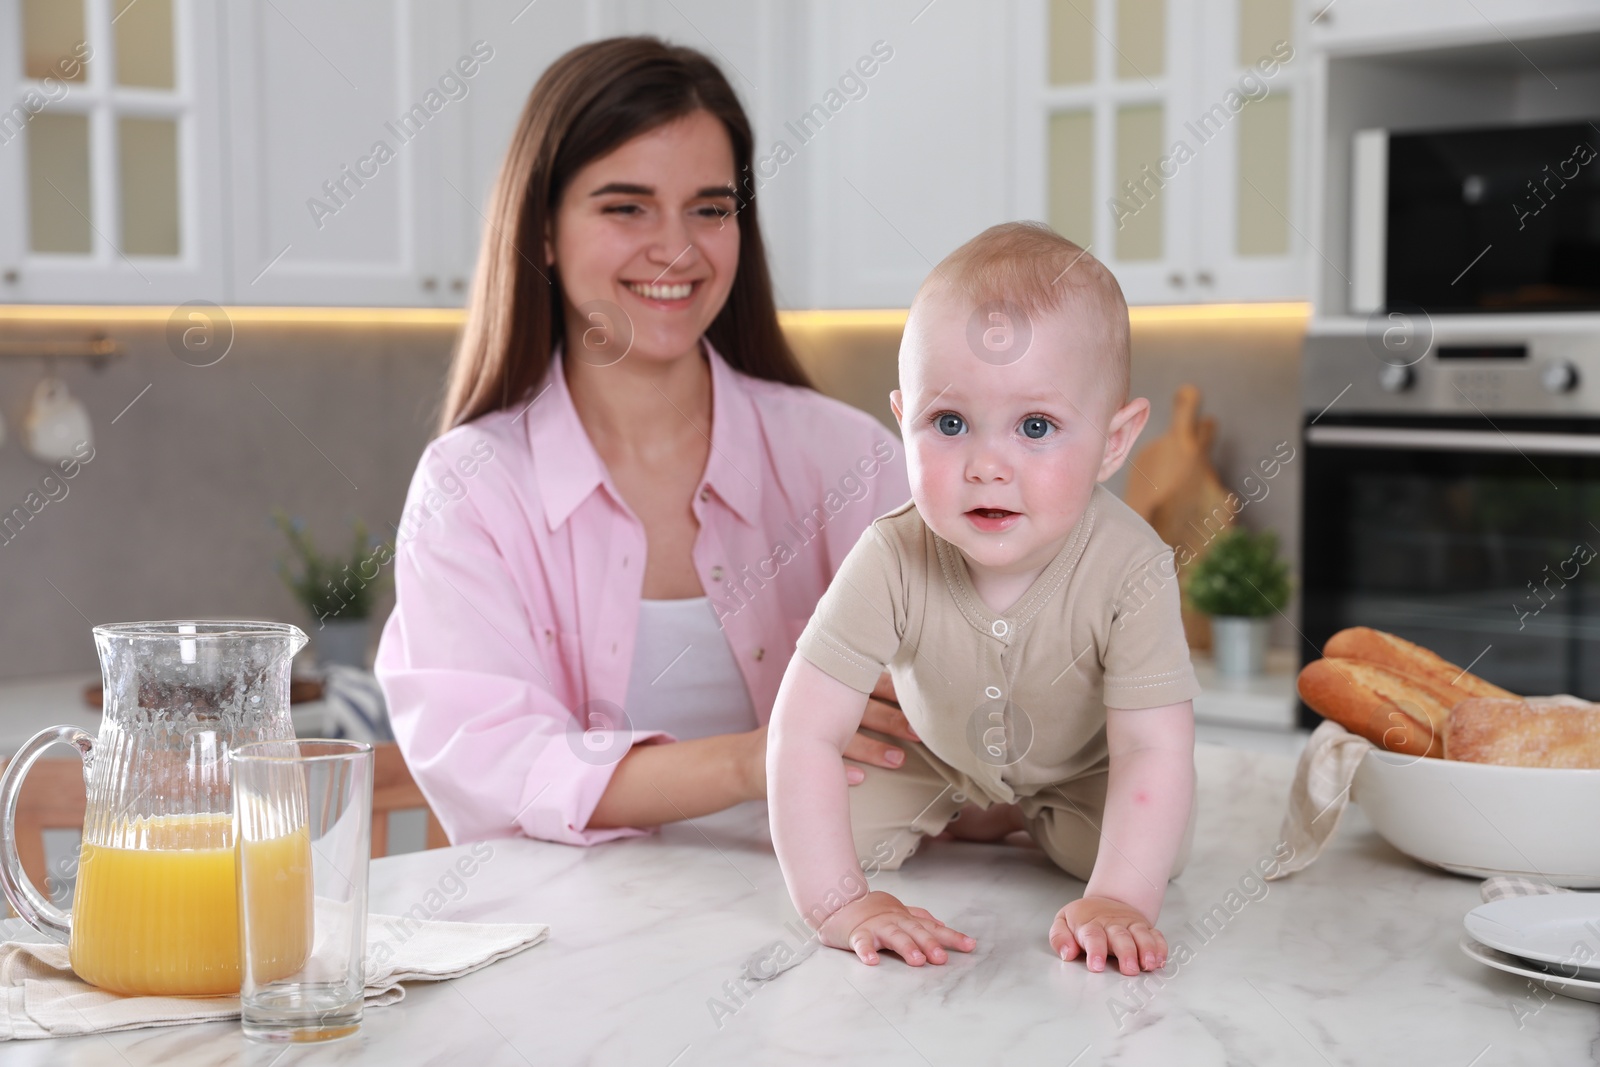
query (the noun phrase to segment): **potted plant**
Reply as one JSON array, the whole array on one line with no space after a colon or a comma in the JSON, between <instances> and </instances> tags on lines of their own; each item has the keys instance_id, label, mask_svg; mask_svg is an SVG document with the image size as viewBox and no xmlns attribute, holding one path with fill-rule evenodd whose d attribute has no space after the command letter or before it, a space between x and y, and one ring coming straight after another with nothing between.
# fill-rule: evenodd
<instances>
[{"instance_id":1,"label":"potted plant","mask_svg":"<svg viewBox=\"0 0 1600 1067\"><path fill-rule=\"evenodd\" d=\"M384 568L394 558L392 545L371 538L363 521L354 522L351 545L344 555L326 557L315 547L301 519L291 519L280 509L274 512L274 520L288 542L294 560L279 558L277 569L283 582L316 623L315 642L319 661L324 664L345 664L363 668L370 639L370 620L375 599L386 576Z\"/></svg>"},{"instance_id":2,"label":"potted plant","mask_svg":"<svg viewBox=\"0 0 1600 1067\"><path fill-rule=\"evenodd\" d=\"M1236 528L1219 536L1205 555L1196 563L1186 590L1194 607L1211 617L1215 663L1219 674L1235 677L1247 677L1262 673L1270 616L1286 607L1290 593L1289 567L1277 558L1278 538L1271 532L1256 534Z\"/></svg>"}]
</instances>

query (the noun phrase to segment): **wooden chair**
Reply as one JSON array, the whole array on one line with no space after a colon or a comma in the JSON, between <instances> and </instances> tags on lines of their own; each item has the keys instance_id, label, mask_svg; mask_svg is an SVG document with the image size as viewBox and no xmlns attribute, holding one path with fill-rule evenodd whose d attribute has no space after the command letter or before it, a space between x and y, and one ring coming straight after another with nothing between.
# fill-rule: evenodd
<instances>
[{"instance_id":1,"label":"wooden chair","mask_svg":"<svg viewBox=\"0 0 1600 1067\"><path fill-rule=\"evenodd\" d=\"M47 756L38 760L29 771L20 794L15 819L16 844L23 870L34 886L47 896L52 895L46 880L46 858L44 844L44 830L69 830L81 832L84 824L86 804L82 762L74 757L56 758ZM62 872L64 876L70 877L70 872Z\"/></svg>"},{"instance_id":2,"label":"wooden chair","mask_svg":"<svg viewBox=\"0 0 1600 1067\"><path fill-rule=\"evenodd\" d=\"M377 858L388 854L389 813L420 809L427 811L425 847L430 849L448 846L449 841L439 821L428 805L421 790L412 777L397 744L390 742L374 744L373 819L371 833L372 855Z\"/></svg>"},{"instance_id":3,"label":"wooden chair","mask_svg":"<svg viewBox=\"0 0 1600 1067\"><path fill-rule=\"evenodd\" d=\"M81 760L70 757L62 758L43 757L32 766L21 790L16 817L17 850L24 870L35 886L48 895L44 830L82 830L86 805ZM427 810L426 849L448 846L446 834L411 775L398 746L391 742L374 744L374 778L371 844L374 859L388 854L389 814L419 809Z\"/></svg>"}]
</instances>

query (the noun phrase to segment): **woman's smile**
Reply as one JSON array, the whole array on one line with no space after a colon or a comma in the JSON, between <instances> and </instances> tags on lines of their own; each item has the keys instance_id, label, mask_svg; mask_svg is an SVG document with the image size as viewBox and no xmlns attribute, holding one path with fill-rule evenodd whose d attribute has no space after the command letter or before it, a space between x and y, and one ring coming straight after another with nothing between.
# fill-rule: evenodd
<instances>
[{"instance_id":1,"label":"woman's smile","mask_svg":"<svg viewBox=\"0 0 1600 1067\"><path fill-rule=\"evenodd\" d=\"M682 310L690 307L703 284L701 278L690 281L667 283L646 282L625 280L620 284L641 302L650 307L666 311Z\"/></svg>"}]
</instances>

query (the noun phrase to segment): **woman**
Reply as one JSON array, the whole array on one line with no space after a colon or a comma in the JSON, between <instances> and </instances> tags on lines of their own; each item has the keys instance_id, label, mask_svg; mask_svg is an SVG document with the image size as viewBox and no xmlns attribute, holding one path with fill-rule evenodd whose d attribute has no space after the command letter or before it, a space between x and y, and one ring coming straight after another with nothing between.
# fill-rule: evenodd
<instances>
[{"instance_id":1,"label":"woman","mask_svg":"<svg viewBox=\"0 0 1600 1067\"><path fill-rule=\"evenodd\" d=\"M585 44L554 62L530 94L493 192L467 320L450 375L440 435L426 450L412 483L396 552L397 605L384 630L376 664L399 745L453 842L521 833L547 840L589 845L765 796L765 723L795 640L839 563L870 521L909 497L900 443L871 417L811 391L778 326L754 199L751 128L730 86L705 55L643 37ZM902 751L858 733L846 756L892 769L904 761ZM863 727L915 739L896 707L875 700Z\"/></svg>"}]
</instances>

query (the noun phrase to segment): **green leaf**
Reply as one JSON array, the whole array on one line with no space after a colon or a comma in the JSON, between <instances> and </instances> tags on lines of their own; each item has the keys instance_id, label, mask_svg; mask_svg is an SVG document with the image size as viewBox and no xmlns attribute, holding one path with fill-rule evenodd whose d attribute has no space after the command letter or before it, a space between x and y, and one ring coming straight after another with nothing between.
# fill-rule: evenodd
<instances>
[{"instance_id":1,"label":"green leaf","mask_svg":"<svg viewBox=\"0 0 1600 1067\"><path fill-rule=\"evenodd\" d=\"M301 522L292 519L281 509L274 509L273 518L288 543L291 558L279 558L276 569L284 584L313 619L319 622L328 619L362 620L370 617L376 597L389 577L381 566L393 558L393 545L388 542L371 542L365 523L357 519L353 525L353 538L347 555L340 557L325 556L320 553Z\"/></svg>"},{"instance_id":2,"label":"green leaf","mask_svg":"<svg viewBox=\"0 0 1600 1067\"><path fill-rule=\"evenodd\" d=\"M1187 588L1190 601L1196 609L1213 616L1261 617L1281 611L1288 603L1291 587L1288 565L1277 559L1278 539L1272 532L1254 534L1242 529L1235 529L1218 536L1205 556L1195 563Z\"/></svg>"}]
</instances>

